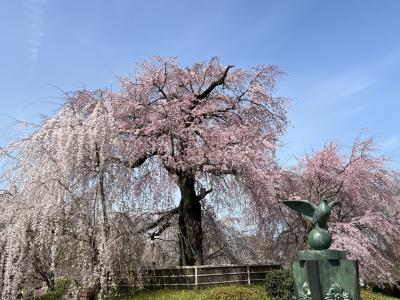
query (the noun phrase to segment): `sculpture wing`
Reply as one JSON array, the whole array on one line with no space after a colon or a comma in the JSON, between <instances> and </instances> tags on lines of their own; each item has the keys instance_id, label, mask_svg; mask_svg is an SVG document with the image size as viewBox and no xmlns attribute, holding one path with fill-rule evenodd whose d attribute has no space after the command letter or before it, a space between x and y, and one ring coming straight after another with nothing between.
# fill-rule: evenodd
<instances>
[{"instance_id":1,"label":"sculpture wing","mask_svg":"<svg viewBox=\"0 0 400 300\"><path fill-rule=\"evenodd\" d=\"M316 210L317 206L307 200L286 200L288 201L283 201L283 204L296 211L301 213L305 219L306 219L311 222L313 222L313 218L315 210Z\"/></svg>"}]
</instances>

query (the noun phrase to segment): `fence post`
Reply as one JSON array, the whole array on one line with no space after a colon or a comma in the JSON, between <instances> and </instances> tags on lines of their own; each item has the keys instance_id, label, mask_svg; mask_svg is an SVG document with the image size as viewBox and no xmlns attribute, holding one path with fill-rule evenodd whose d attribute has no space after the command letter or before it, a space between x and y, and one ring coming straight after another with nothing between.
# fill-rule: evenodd
<instances>
[{"instance_id":1,"label":"fence post","mask_svg":"<svg viewBox=\"0 0 400 300\"><path fill-rule=\"evenodd\" d=\"M195 267L195 289L198 289L198 270L196 264Z\"/></svg>"},{"instance_id":2,"label":"fence post","mask_svg":"<svg viewBox=\"0 0 400 300\"><path fill-rule=\"evenodd\" d=\"M248 285L251 285L250 274L249 266L248 264L247 269L248 281Z\"/></svg>"}]
</instances>

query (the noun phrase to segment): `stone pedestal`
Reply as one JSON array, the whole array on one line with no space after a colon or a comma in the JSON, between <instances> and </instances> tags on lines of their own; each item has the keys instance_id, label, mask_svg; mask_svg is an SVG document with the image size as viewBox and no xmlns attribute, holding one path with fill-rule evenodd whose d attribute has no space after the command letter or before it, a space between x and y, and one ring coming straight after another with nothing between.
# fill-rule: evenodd
<instances>
[{"instance_id":1,"label":"stone pedestal","mask_svg":"<svg viewBox=\"0 0 400 300\"><path fill-rule=\"evenodd\" d=\"M344 251L332 250L307 250L298 252L298 260L292 264L292 272L295 283L295 289L298 300L360 300L359 276L358 263L356 260L348 260Z\"/></svg>"}]
</instances>

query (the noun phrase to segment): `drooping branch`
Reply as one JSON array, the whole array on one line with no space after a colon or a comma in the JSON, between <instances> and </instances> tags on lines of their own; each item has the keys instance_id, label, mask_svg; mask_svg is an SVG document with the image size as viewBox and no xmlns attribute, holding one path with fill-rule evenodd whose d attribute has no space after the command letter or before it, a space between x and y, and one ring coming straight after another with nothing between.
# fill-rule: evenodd
<instances>
[{"instance_id":1,"label":"drooping branch","mask_svg":"<svg viewBox=\"0 0 400 300\"><path fill-rule=\"evenodd\" d=\"M157 151L153 151L153 152L146 153L141 156L134 161L127 161L117 157L113 157L106 160L107 162L107 160L111 161L116 162L123 165L128 168L133 169L139 167L145 163L149 158L154 156L157 155Z\"/></svg>"},{"instance_id":2,"label":"drooping branch","mask_svg":"<svg viewBox=\"0 0 400 300\"><path fill-rule=\"evenodd\" d=\"M213 169L207 169L207 171L206 172L215 176L232 175L237 175L240 173L236 170L234 169L225 169L217 168L217 167ZM203 166L204 169L204 166L208 166L206 165Z\"/></svg>"},{"instance_id":3,"label":"drooping branch","mask_svg":"<svg viewBox=\"0 0 400 300\"><path fill-rule=\"evenodd\" d=\"M170 219L176 214L178 213L179 209L179 207L177 207L173 209L166 212L162 214L162 216L152 223L145 228L145 230L150 230L158 226L162 223L169 220Z\"/></svg>"},{"instance_id":4,"label":"drooping branch","mask_svg":"<svg viewBox=\"0 0 400 300\"><path fill-rule=\"evenodd\" d=\"M105 187L104 189L105 172L104 167L101 162L100 153L100 149L96 144L96 162L99 175L99 191L101 204L102 208L102 212L104 227L105 234L106 240L108 240L110 231L110 226L107 213L106 196Z\"/></svg>"},{"instance_id":5,"label":"drooping branch","mask_svg":"<svg viewBox=\"0 0 400 300\"><path fill-rule=\"evenodd\" d=\"M8 151L2 147L0 147L0 155L4 155L14 160L17 160L17 158L10 154L9 151Z\"/></svg>"},{"instance_id":6,"label":"drooping branch","mask_svg":"<svg viewBox=\"0 0 400 300\"><path fill-rule=\"evenodd\" d=\"M156 231L149 233L149 237L152 241L156 237L161 235L165 230L171 226L171 220L179 211L179 207L170 210L166 212L162 213L162 216L147 226L142 230L138 233L143 233L143 232L151 230L157 227L159 228Z\"/></svg>"},{"instance_id":7,"label":"drooping branch","mask_svg":"<svg viewBox=\"0 0 400 300\"><path fill-rule=\"evenodd\" d=\"M149 237L152 241L153 240L157 237L161 235L165 230L171 226L171 222L169 220L167 221L161 226L156 231L149 233Z\"/></svg>"}]
</instances>

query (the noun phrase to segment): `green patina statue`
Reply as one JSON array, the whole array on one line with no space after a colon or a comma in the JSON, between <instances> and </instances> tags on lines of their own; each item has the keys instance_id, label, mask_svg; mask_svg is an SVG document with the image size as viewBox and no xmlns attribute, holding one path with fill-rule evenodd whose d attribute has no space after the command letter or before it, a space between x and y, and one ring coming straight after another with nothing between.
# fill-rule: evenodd
<instances>
[{"instance_id":1,"label":"green patina statue","mask_svg":"<svg viewBox=\"0 0 400 300\"><path fill-rule=\"evenodd\" d=\"M292 264L292 272L295 283L296 296L298 300L360 300L358 266L358 261L346 259L345 251L329 249L332 243L332 237L328 230L328 222L333 208L341 203L333 201L329 203L327 199L322 198L317 206L307 200L288 200L282 202L288 207L302 214L305 219L311 223L310 231L308 235L308 240L311 250L304 250L298 251L297 259Z\"/></svg>"},{"instance_id":2,"label":"green patina statue","mask_svg":"<svg viewBox=\"0 0 400 300\"><path fill-rule=\"evenodd\" d=\"M283 201L283 204L300 213L301 213L304 218L312 223L312 229L308 236L308 241L312 250L323 250L328 249L331 245L332 241L332 237L328 230L327 225L331 212L332 208L337 205L340 205L340 203L335 201L330 203L325 199L321 198L319 205L316 205L307 200L291 200Z\"/></svg>"}]
</instances>

